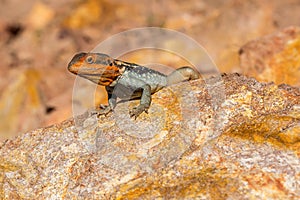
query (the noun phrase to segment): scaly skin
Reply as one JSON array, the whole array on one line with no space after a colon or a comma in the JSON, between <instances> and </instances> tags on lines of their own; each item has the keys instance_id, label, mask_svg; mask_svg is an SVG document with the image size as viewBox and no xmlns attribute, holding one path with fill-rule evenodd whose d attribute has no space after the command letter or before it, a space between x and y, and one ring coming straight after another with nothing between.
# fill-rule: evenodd
<instances>
[{"instance_id":1,"label":"scaly skin","mask_svg":"<svg viewBox=\"0 0 300 200\"><path fill-rule=\"evenodd\" d=\"M105 115L115 109L117 97L122 99L129 100L137 98L140 98L140 104L131 110L129 114L136 119L142 112L147 112L151 103L151 95L166 86L169 85L184 81L198 79L200 74L190 67L182 67L176 70L168 76L154 70L136 64L125 62L112 58L105 54L97 53L77 53L72 59L68 65L68 70L73 73L89 80L99 85L105 86L108 96L108 101L109 105L102 107L100 106L96 112L100 115Z\"/></svg>"}]
</instances>

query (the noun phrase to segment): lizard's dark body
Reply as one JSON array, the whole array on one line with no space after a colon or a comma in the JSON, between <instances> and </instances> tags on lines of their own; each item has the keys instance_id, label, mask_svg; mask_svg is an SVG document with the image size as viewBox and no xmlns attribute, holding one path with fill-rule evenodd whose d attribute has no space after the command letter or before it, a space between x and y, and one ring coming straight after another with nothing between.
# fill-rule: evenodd
<instances>
[{"instance_id":1,"label":"lizard's dark body","mask_svg":"<svg viewBox=\"0 0 300 200\"><path fill-rule=\"evenodd\" d=\"M199 75L196 71L189 67L183 67L176 70L168 76L154 70L136 64L125 62L112 58L107 55L99 53L79 53L73 57L68 66L68 70L71 72L89 80L97 84L105 86L108 94L108 99L109 105L106 107L98 111L99 114L105 114L115 109L117 97L128 100L138 98L140 98L140 105L134 108L130 112L130 116L137 118L144 110L146 113L151 103L151 95L166 86L183 81L188 80L198 79Z\"/></svg>"}]
</instances>

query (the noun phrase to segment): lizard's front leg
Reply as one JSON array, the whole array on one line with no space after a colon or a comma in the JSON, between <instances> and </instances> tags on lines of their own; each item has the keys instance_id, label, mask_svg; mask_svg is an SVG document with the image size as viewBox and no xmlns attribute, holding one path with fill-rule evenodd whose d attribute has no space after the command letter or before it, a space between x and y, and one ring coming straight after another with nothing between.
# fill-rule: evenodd
<instances>
[{"instance_id":1,"label":"lizard's front leg","mask_svg":"<svg viewBox=\"0 0 300 200\"><path fill-rule=\"evenodd\" d=\"M116 99L117 99L116 95L113 94L112 91L111 91L107 88L106 88L108 95L108 105L100 105L97 109L96 107L96 111L95 111L98 117L101 115L106 115L112 111L116 106Z\"/></svg>"},{"instance_id":2,"label":"lizard's front leg","mask_svg":"<svg viewBox=\"0 0 300 200\"><path fill-rule=\"evenodd\" d=\"M134 117L136 119L141 113L145 111L147 114L151 103L151 89L150 85L146 84L145 84L141 86L142 91L141 98L139 106L138 106L134 108L130 111L129 110L130 117Z\"/></svg>"}]
</instances>

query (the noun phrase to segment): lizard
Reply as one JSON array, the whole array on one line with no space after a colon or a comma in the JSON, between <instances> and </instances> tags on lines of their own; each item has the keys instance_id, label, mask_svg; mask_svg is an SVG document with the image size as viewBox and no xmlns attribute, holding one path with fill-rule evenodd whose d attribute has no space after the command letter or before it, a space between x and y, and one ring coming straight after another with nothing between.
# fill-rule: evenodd
<instances>
[{"instance_id":1,"label":"lizard","mask_svg":"<svg viewBox=\"0 0 300 200\"><path fill-rule=\"evenodd\" d=\"M177 69L170 74L166 75L157 71L144 66L115 59L103 53L82 52L76 54L71 60L68 65L68 70L72 73L89 80L98 85L105 86L108 96L108 105L104 106L100 106L95 109L98 116L102 115L106 115L110 112L113 111L117 103L117 98L125 100L130 100L140 98L140 104L129 111L130 117L134 117L135 119L143 112L147 113L151 103L151 95L164 87L184 81L192 80L200 78L199 73L191 67L185 66Z\"/></svg>"}]
</instances>

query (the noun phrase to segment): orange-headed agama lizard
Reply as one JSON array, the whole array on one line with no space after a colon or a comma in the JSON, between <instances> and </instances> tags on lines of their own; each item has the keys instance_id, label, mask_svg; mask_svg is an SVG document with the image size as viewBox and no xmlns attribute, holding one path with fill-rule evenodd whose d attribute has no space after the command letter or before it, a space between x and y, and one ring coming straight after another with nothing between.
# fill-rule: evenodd
<instances>
[{"instance_id":1,"label":"orange-headed agama lizard","mask_svg":"<svg viewBox=\"0 0 300 200\"><path fill-rule=\"evenodd\" d=\"M151 103L151 95L166 86L188 80L199 79L199 73L190 67L182 67L176 70L167 76L159 72L137 64L125 62L120 60L114 59L105 54L99 53L77 53L72 59L68 65L68 70L73 73L91 81L99 85L105 86L108 96L108 105L101 108L97 108L98 115L107 114L115 108L117 98L130 100L131 99L140 98L140 104L129 112L130 116L136 119L144 110L146 114Z\"/></svg>"}]
</instances>

